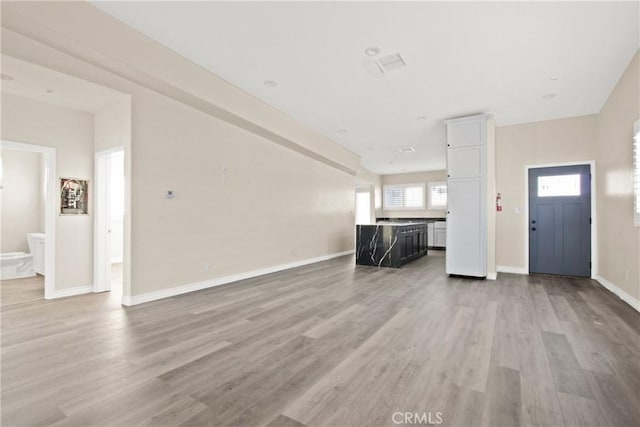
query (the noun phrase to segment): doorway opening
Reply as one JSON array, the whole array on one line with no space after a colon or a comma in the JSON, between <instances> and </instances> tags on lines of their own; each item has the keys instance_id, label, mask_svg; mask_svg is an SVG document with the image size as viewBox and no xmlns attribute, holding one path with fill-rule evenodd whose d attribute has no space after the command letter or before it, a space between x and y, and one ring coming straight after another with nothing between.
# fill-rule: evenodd
<instances>
[{"instance_id":1,"label":"doorway opening","mask_svg":"<svg viewBox=\"0 0 640 427\"><path fill-rule=\"evenodd\" d=\"M355 194L356 198L356 207L355 211L356 213L355 218L356 224L371 224L371 193L369 189L357 189Z\"/></svg>"},{"instance_id":2,"label":"doorway opening","mask_svg":"<svg viewBox=\"0 0 640 427\"><path fill-rule=\"evenodd\" d=\"M123 297L124 227L125 194L124 173L124 147L119 147L113 149L102 151L96 153L95 173L96 173L95 244L94 292L111 292L113 299L120 303Z\"/></svg>"},{"instance_id":3,"label":"doorway opening","mask_svg":"<svg viewBox=\"0 0 640 427\"><path fill-rule=\"evenodd\" d=\"M587 164L535 167L528 168L528 226L529 272L534 273L586 277L592 277L592 193L591 165Z\"/></svg>"},{"instance_id":4,"label":"doorway opening","mask_svg":"<svg viewBox=\"0 0 640 427\"><path fill-rule=\"evenodd\" d=\"M55 298L55 263L56 181L56 148L3 140L0 143L2 154L0 174L2 193L2 230L2 282L2 305L24 302L35 299L50 299ZM25 202L30 206L22 206ZM17 163L10 164L14 159Z\"/></svg>"}]
</instances>

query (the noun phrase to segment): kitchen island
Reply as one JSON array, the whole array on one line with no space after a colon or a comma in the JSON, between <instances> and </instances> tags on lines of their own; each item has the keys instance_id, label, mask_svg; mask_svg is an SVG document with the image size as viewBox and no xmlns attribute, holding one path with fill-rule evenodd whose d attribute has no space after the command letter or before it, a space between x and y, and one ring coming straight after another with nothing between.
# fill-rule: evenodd
<instances>
[{"instance_id":1,"label":"kitchen island","mask_svg":"<svg viewBox=\"0 0 640 427\"><path fill-rule=\"evenodd\" d=\"M427 224L423 222L400 222L382 221L372 225L356 225L356 264L373 266L398 268L407 263L427 254Z\"/></svg>"}]
</instances>

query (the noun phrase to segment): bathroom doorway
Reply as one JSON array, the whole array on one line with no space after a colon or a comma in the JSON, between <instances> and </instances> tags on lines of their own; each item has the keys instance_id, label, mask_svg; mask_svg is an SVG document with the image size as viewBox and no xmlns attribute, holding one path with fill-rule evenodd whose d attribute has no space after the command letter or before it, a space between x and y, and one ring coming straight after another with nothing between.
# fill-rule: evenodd
<instances>
[{"instance_id":1,"label":"bathroom doorway","mask_svg":"<svg viewBox=\"0 0 640 427\"><path fill-rule=\"evenodd\" d=\"M50 299L55 297L55 263L56 181L56 148L11 141L1 140L0 144L2 163L0 171L0 188L2 188L3 232L2 253L2 305L27 302L37 299Z\"/></svg>"},{"instance_id":2,"label":"bathroom doorway","mask_svg":"<svg viewBox=\"0 0 640 427\"><path fill-rule=\"evenodd\" d=\"M95 168L96 178L96 201L94 267L95 283L94 292L105 292L110 291L113 299L120 303L123 295L124 229L125 190L124 177L124 151L123 147L97 152Z\"/></svg>"}]
</instances>

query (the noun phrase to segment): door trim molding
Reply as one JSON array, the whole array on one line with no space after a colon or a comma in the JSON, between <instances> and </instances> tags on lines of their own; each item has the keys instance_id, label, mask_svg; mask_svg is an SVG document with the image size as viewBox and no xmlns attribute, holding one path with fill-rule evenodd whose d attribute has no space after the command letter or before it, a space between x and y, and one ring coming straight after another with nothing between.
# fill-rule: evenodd
<instances>
[{"instance_id":1,"label":"door trim molding","mask_svg":"<svg viewBox=\"0 0 640 427\"><path fill-rule=\"evenodd\" d=\"M598 275L597 229L596 190L596 163L593 159L583 161L541 164L525 165L524 172L524 229L523 227L524 234L525 268L526 274L530 273L529 266L529 169L554 167L588 165L590 166L591 180L591 216L592 220L591 229L591 278L595 280Z\"/></svg>"}]
</instances>

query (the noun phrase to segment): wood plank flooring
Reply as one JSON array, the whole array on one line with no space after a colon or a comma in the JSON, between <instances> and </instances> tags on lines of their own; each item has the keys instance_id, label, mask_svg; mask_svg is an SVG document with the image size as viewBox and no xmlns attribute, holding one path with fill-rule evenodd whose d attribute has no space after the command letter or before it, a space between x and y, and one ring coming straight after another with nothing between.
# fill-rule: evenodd
<instances>
[{"instance_id":1,"label":"wood plank flooring","mask_svg":"<svg viewBox=\"0 0 640 427\"><path fill-rule=\"evenodd\" d=\"M42 300L44 299L44 277L39 275L33 277L17 279L5 280L0 281L0 305L3 306L35 301Z\"/></svg>"},{"instance_id":2,"label":"wood plank flooring","mask_svg":"<svg viewBox=\"0 0 640 427\"><path fill-rule=\"evenodd\" d=\"M1 348L2 426L226 426L391 426L399 420L425 424L428 419L452 426L582 426L587 425L640 426L640 315L594 281L586 279L500 274L497 281L479 281L445 277L443 253L435 252L398 270L356 266L350 256L124 309L105 293L47 301L36 301L2 307Z\"/></svg>"}]
</instances>

